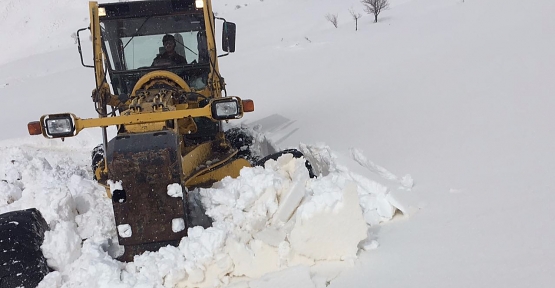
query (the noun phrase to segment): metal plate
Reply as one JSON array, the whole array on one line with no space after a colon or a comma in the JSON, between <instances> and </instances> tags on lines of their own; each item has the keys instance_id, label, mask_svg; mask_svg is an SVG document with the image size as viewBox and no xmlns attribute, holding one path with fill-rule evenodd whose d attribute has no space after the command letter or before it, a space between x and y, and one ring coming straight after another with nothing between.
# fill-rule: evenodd
<instances>
[{"instance_id":1,"label":"metal plate","mask_svg":"<svg viewBox=\"0 0 555 288\"><path fill-rule=\"evenodd\" d=\"M137 254L149 250L155 250L169 242L178 241L187 234L187 226L183 231L173 232L172 227L172 220L182 218L186 222L183 201L182 197L172 197L167 194L167 185L175 183L181 183L182 176L181 160L177 135L169 131L163 132L135 134L115 137L108 145L108 162L109 178L113 181L122 181L123 190L112 196L116 226L125 225L130 225L132 233L129 237L122 237L118 232L119 244L126 246L126 253ZM130 245L139 247L127 247Z\"/></svg>"}]
</instances>

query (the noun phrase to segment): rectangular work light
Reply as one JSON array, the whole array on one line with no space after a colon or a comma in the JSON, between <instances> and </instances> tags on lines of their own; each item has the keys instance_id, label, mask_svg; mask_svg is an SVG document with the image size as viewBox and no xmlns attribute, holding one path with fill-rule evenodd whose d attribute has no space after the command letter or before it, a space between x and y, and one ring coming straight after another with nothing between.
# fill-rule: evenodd
<instances>
[{"instance_id":1,"label":"rectangular work light","mask_svg":"<svg viewBox=\"0 0 555 288\"><path fill-rule=\"evenodd\" d=\"M48 115L44 116L41 120L46 136L50 138L55 138L70 137L75 135L75 129L74 120L71 114L57 114L53 115Z\"/></svg>"},{"instance_id":2,"label":"rectangular work light","mask_svg":"<svg viewBox=\"0 0 555 288\"><path fill-rule=\"evenodd\" d=\"M229 97L231 98L226 98L222 99L214 100L212 104L212 117L216 120L222 120L237 119L242 117L242 113L238 98L234 97Z\"/></svg>"}]
</instances>

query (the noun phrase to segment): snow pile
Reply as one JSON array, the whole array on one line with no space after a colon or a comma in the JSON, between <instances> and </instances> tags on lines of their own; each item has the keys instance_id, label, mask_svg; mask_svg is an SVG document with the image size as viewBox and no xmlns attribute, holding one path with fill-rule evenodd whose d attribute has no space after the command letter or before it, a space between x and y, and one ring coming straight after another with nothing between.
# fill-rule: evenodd
<instances>
[{"instance_id":1,"label":"snow pile","mask_svg":"<svg viewBox=\"0 0 555 288\"><path fill-rule=\"evenodd\" d=\"M305 166L305 159L295 159L289 153L276 160L268 160L264 167L244 168L237 179L227 177L208 189L199 189L188 193L199 193L209 216L214 220L213 228L190 227L178 247L168 246L156 252L149 252L136 256L133 263L122 263L113 259L122 252L115 233L125 227L115 227L111 205L104 188L91 179L87 153L59 147L21 146L6 142L0 150L0 213L14 210L36 207L41 211L51 229L46 234L42 248L49 264L55 271L46 276L40 287L219 287L230 285L241 287L260 287L266 274L282 273L307 284L302 287L321 287L351 263L357 254L359 243L367 238L367 227L391 219L397 210L388 199L388 188L355 174L336 164L331 150L323 145L301 147L307 158L311 160L319 177L311 179ZM168 185L168 196L182 197L183 192L178 185ZM174 230L184 229L184 223L174 223ZM117 182L110 185L115 189L122 184Z\"/></svg>"},{"instance_id":2,"label":"snow pile","mask_svg":"<svg viewBox=\"0 0 555 288\"><path fill-rule=\"evenodd\" d=\"M115 237L112 207L105 195L104 189L92 180L88 180L90 172L86 170L85 165L78 164L79 157L72 157L72 151L44 148L39 149L27 146L18 147L22 141L15 141L14 143L2 142L8 146L0 149L0 213L36 207L46 220L50 228L45 234L44 244L42 249L50 267L58 271L63 271L82 255L81 245L84 239L110 239Z\"/></svg>"}]
</instances>

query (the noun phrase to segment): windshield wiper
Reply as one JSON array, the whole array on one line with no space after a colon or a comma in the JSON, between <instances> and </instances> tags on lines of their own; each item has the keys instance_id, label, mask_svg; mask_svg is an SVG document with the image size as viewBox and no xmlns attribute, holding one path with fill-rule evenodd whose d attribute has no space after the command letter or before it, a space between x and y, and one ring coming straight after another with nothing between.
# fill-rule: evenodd
<instances>
[{"instance_id":1,"label":"windshield wiper","mask_svg":"<svg viewBox=\"0 0 555 288\"><path fill-rule=\"evenodd\" d=\"M175 41L175 42L179 44L188 50L195 55L199 55L194 51L192 50L188 47L182 43L178 41L177 40L176 38Z\"/></svg>"},{"instance_id":2,"label":"windshield wiper","mask_svg":"<svg viewBox=\"0 0 555 288\"><path fill-rule=\"evenodd\" d=\"M154 16L148 16L145 20L137 30L134 35L130 38L124 46L123 48L125 49L129 43L133 40L134 37L138 35L141 30L148 20L152 18Z\"/></svg>"}]
</instances>

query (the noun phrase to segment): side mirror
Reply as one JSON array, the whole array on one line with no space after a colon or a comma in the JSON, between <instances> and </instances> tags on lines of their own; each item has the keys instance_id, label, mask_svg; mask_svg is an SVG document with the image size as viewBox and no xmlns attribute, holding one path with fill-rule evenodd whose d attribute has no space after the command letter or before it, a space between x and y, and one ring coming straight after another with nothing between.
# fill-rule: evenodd
<instances>
[{"instance_id":1,"label":"side mirror","mask_svg":"<svg viewBox=\"0 0 555 288\"><path fill-rule=\"evenodd\" d=\"M223 23L222 36L222 49L223 51L231 53L235 52L236 30L236 24L231 22L225 22Z\"/></svg>"},{"instance_id":2,"label":"side mirror","mask_svg":"<svg viewBox=\"0 0 555 288\"><path fill-rule=\"evenodd\" d=\"M91 30L88 28L81 28L83 29L79 29L76 34L78 45L78 51L80 55L81 60L81 64L85 67L90 68L94 68L94 65L88 65L84 63L82 50L81 46L80 35L81 32L87 30Z\"/></svg>"}]
</instances>

